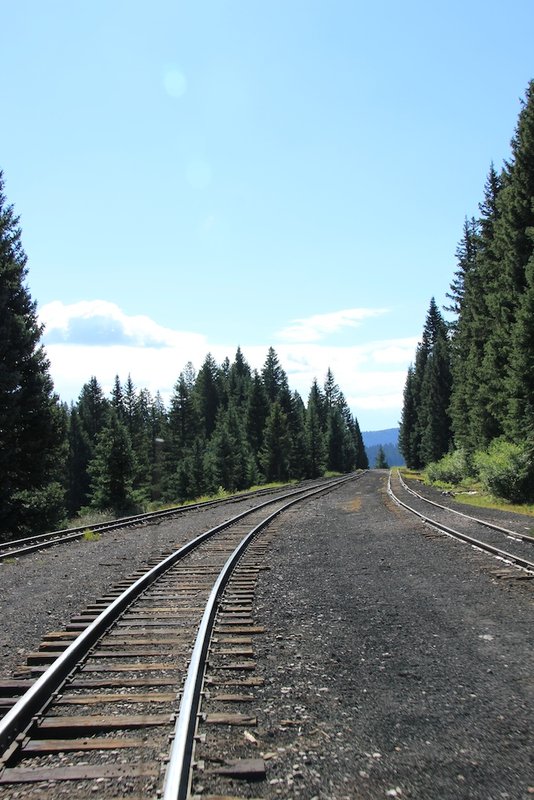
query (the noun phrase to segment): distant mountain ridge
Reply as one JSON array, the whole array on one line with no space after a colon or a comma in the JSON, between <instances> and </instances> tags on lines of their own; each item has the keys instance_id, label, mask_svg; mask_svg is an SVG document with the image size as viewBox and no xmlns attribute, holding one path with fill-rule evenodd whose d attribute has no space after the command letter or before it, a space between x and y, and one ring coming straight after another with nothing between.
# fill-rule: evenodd
<instances>
[{"instance_id":1,"label":"distant mountain ridge","mask_svg":"<svg viewBox=\"0 0 534 800\"><path fill-rule=\"evenodd\" d=\"M362 432L362 436L367 454L370 468L374 467L379 448L381 445L389 466L404 466L405 462L403 457L398 448L398 444L399 428L390 428L377 431L368 431Z\"/></svg>"},{"instance_id":2,"label":"distant mountain ridge","mask_svg":"<svg viewBox=\"0 0 534 800\"><path fill-rule=\"evenodd\" d=\"M391 428L382 430L361 432L366 447L371 446L390 443L396 445L398 445L399 428Z\"/></svg>"}]
</instances>

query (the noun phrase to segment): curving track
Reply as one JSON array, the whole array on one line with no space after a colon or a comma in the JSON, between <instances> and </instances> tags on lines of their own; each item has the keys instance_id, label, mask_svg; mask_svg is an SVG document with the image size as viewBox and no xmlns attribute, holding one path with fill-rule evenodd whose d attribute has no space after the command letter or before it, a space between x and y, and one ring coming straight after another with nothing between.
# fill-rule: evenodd
<instances>
[{"instance_id":1,"label":"curving track","mask_svg":"<svg viewBox=\"0 0 534 800\"><path fill-rule=\"evenodd\" d=\"M109 521L90 525L86 525L38 534L23 538L0 542L0 561L16 558L50 547L81 539L88 530L99 534L114 530L150 524L187 512L198 509L202 509L266 495L277 493L280 490L272 489L261 489L253 492L244 492L219 500L214 500L174 507L157 511L138 514Z\"/></svg>"},{"instance_id":2,"label":"curving track","mask_svg":"<svg viewBox=\"0 0 534 800\"><path fill-rule=\"evenodd\" d=\"M534 537L520 530L517 526L513 529L501 526L482 518L469 515L447 506L430 500L408 486L398 470L389 474L388 493L397 504L416 515L430 526L454 538L488 553L516 567L534 574Z\"/></svg>"},{"instance_id":3,"label":"curving track","mask_svg":"<svg viewBox=\"0 0 534 800\"><path fill-rule=\"evenodd\" d=\"M202 683L214 623L217 627L209 658L222 659L220 686L239 686L238 692L218 691L219 701L224 707L246 702L242 687L253 686L252 638L260 631L253 624L248 603L252 584L261 566L261 548L266 545L256 535L294 504L355 478L350 476L269 500L196 538L143 575L104 608L97 604L61 635L50 637L28 660L28 680L4 682L4 692L16 701L0 723L1 762L0 798L39 796L45 800L67 794L71 798L97 796L153 797L163 791L166 800L186 797L191 783L190 770ZM246 713L222 711L207 724L247 724ZM238 758L222 766L252 778L262 766L244 763ZM248 562L240 562L247 547L257 548L249 551ZM169 737L174 741L169 759Z\"/></svg>"}]
</instances>

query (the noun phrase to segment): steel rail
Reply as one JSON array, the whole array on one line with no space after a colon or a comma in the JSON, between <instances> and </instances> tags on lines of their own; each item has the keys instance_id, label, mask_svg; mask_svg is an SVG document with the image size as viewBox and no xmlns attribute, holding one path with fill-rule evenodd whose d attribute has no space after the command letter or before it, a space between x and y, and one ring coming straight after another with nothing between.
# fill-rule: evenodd
<instances>
[{"instance_id":1,"label":"steel rail","mask_svg":"<svg viewBox=\"0 0 534 800\"><path fill-rule=\"evenodd\" d=\"M293 499L264 519L247 534L226 561L211 591L199 628L183 689L163 790L162 800L186 800L189 794L190 774L196 724L207 657L215 619L224 590L239 560L257 534L279 515L295 504L321 493L335 488L364 474L354 475L337 480L332 484L311 490L304 495Z\"/></svg>"},{"instance_id":2,"label":"steel rail","mask_svg":"<svg viewBox=\"0 0 534 800\"><path fill-rule=\"evenodd\" d=\"M399 470L398 475L401 485L406 491L424 502L446 511L456 514L469 520L474 521L491 529L513 538L529 542L534 543L534 537L527 534L519 533L495 524L441 504L424 497L406 484Z\"/></svg>"},{"instance_id":3,"label":"steel rail","mask_svg":"<svg viewBox=\"0 0 534 800\"><path fill-rule=\"evenodd\" d=\"M394 493L391 487L391 470L388 479L388 485L387 490L390 497L399 505L417 516L430 526L454 538L465 542L474 547L489 553L529 572L534 573L534 562L528 560L507 552L487 543L481 541L450 527L436 521L413 508L398 498ZM470 518L478 522L481 522L475 518Z\"/></svg>"},{"instance_id":4,"label":"steel rail","mask_svg":"<svg viewBox=\"0 0 534 800\"><path fill-rule=\"evenodd\" d=\"M0 721L0 752L4 754L17 737L28 727L34 717L46 707L55 693L80 661L94 644L134 600L172 566L205 541L244 518L274 503L310 492L309 487L298 489L265 501L206 531L193 539L150 569L123 592L79 635L21 697ZM335 482L331 480L321 486L324 491ZM352 474L347 480L356 477Z\"/></svg>"},{"instance_id":5,"label":"steel rail","mask_svg":"<svg viewBox=\"0 0 534 800\"><path fill-rule=\"evenodd\" d=\"M140 523L149 523L156 520L174 516L192 510L202 509L217 505L260 496L277 491L272 489L262 489L255 491L231 495L225 498L194 503L120 518L106 522L69 528L61 530L48 532L5 542L0 542L0 561L13 558L73 540L80 539L89 530L99 533L126 527Z\"/></svg>"}]
</instances>

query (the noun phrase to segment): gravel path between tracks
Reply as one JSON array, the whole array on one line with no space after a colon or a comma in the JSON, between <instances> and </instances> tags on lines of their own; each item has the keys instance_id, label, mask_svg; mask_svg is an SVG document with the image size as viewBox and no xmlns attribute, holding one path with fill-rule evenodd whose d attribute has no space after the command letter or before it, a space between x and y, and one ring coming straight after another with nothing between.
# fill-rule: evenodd
<instances>
[{"instance_id":1,"label":"gravel path between tracks","mask_svg":"<svg viewBox=\"0 0 534 800\"><path fill-rule=\"evenodd\" d=\"M414 517L395 506L386 494L387 472L372 471L360 481L305 505L302 513L295 511L288 527L275 538L269 571L260 581L256 620L270 631L257 639L258 658L267 682L259 692L258 750L267 752L269 791L258 796L328 800L370 800L392 797L426 800L523 800L534 795L533 744L534 680L533 581L498 579L496 563L490 557L430 531Z\"/></svg>"},{"instance_id":2,"label":"gravel path between tracks","mask_svg":"<svg viewBox=\"0 0 534 800\"><path fill-rule=\"evenodd\" d=\"M373 471L357 482L298 507L284 518L259 581L254 619L268 630L254 640L258 670L266 685L255 690L258 727L249 731L258 744L250 743L251 757L262 753L267 762L267 782L238 788L226 783L224 791L250 797L314 800L374 800L390 797L426 800L526 800L534 795L533 748L534 675L533 582L496 578L497 564L488 556L433 532L390 500L386 494L387 472ZM106 534L97 542L79 542L0 565L0 611L2 622L0 677L7 677L37 645L45 631L59 630L88 604L152 557L238 511L235 505L185 515L151 528Z\"/></svg>"}]
</instances>

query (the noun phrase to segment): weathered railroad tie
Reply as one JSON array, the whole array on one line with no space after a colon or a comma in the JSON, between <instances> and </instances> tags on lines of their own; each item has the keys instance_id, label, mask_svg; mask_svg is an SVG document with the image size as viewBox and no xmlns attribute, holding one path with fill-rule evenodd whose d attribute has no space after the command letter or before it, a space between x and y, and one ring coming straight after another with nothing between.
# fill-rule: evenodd
<instances>
[{"instance_id":1,"label":"weathered railroad tie","mask_svg":"<svg viewBox=\"0 0 534 800\"><path fill-rule=\"evenodd\" d=\"M0 763L0 799L37 794L43 800L55 800L64 793L73 798L121 793L125 797L156 797L162 790L169 754L169 742L173 735L183 689L183 681L207 599L213 593L214 580L255 522L272 515L272 510L249 513L248 519L237 522L176 563L127 606L113 626L102 635L58 688L6 749ZM203 709L197 723L221 731L254 724L251 691L262 678L254 673L253 638L260 632L251 615L254 586L261 564L262 544L258 538L253 561L241 563L222 597L209 659L206 692L218 706L215 710ZM6 709L30 686L29 692L6 713L6 721L13 716L28 694L36 695L50 659L52 672L79 641L75 638L80 631L83 638L97 623L107 597L93 604L69 624L66 631L48 634L38 652L31 654L17 681L4 682ZM244 755L226 760L216 773L219 780L240 777L257 779L266 773L260 759ZM108 596L113 604L121 601L122 581ZM197 747L202 746L204 731L198 730ZM4 736L8 726L0 722L0 736Z\"/></svg>"}]
</instances>

